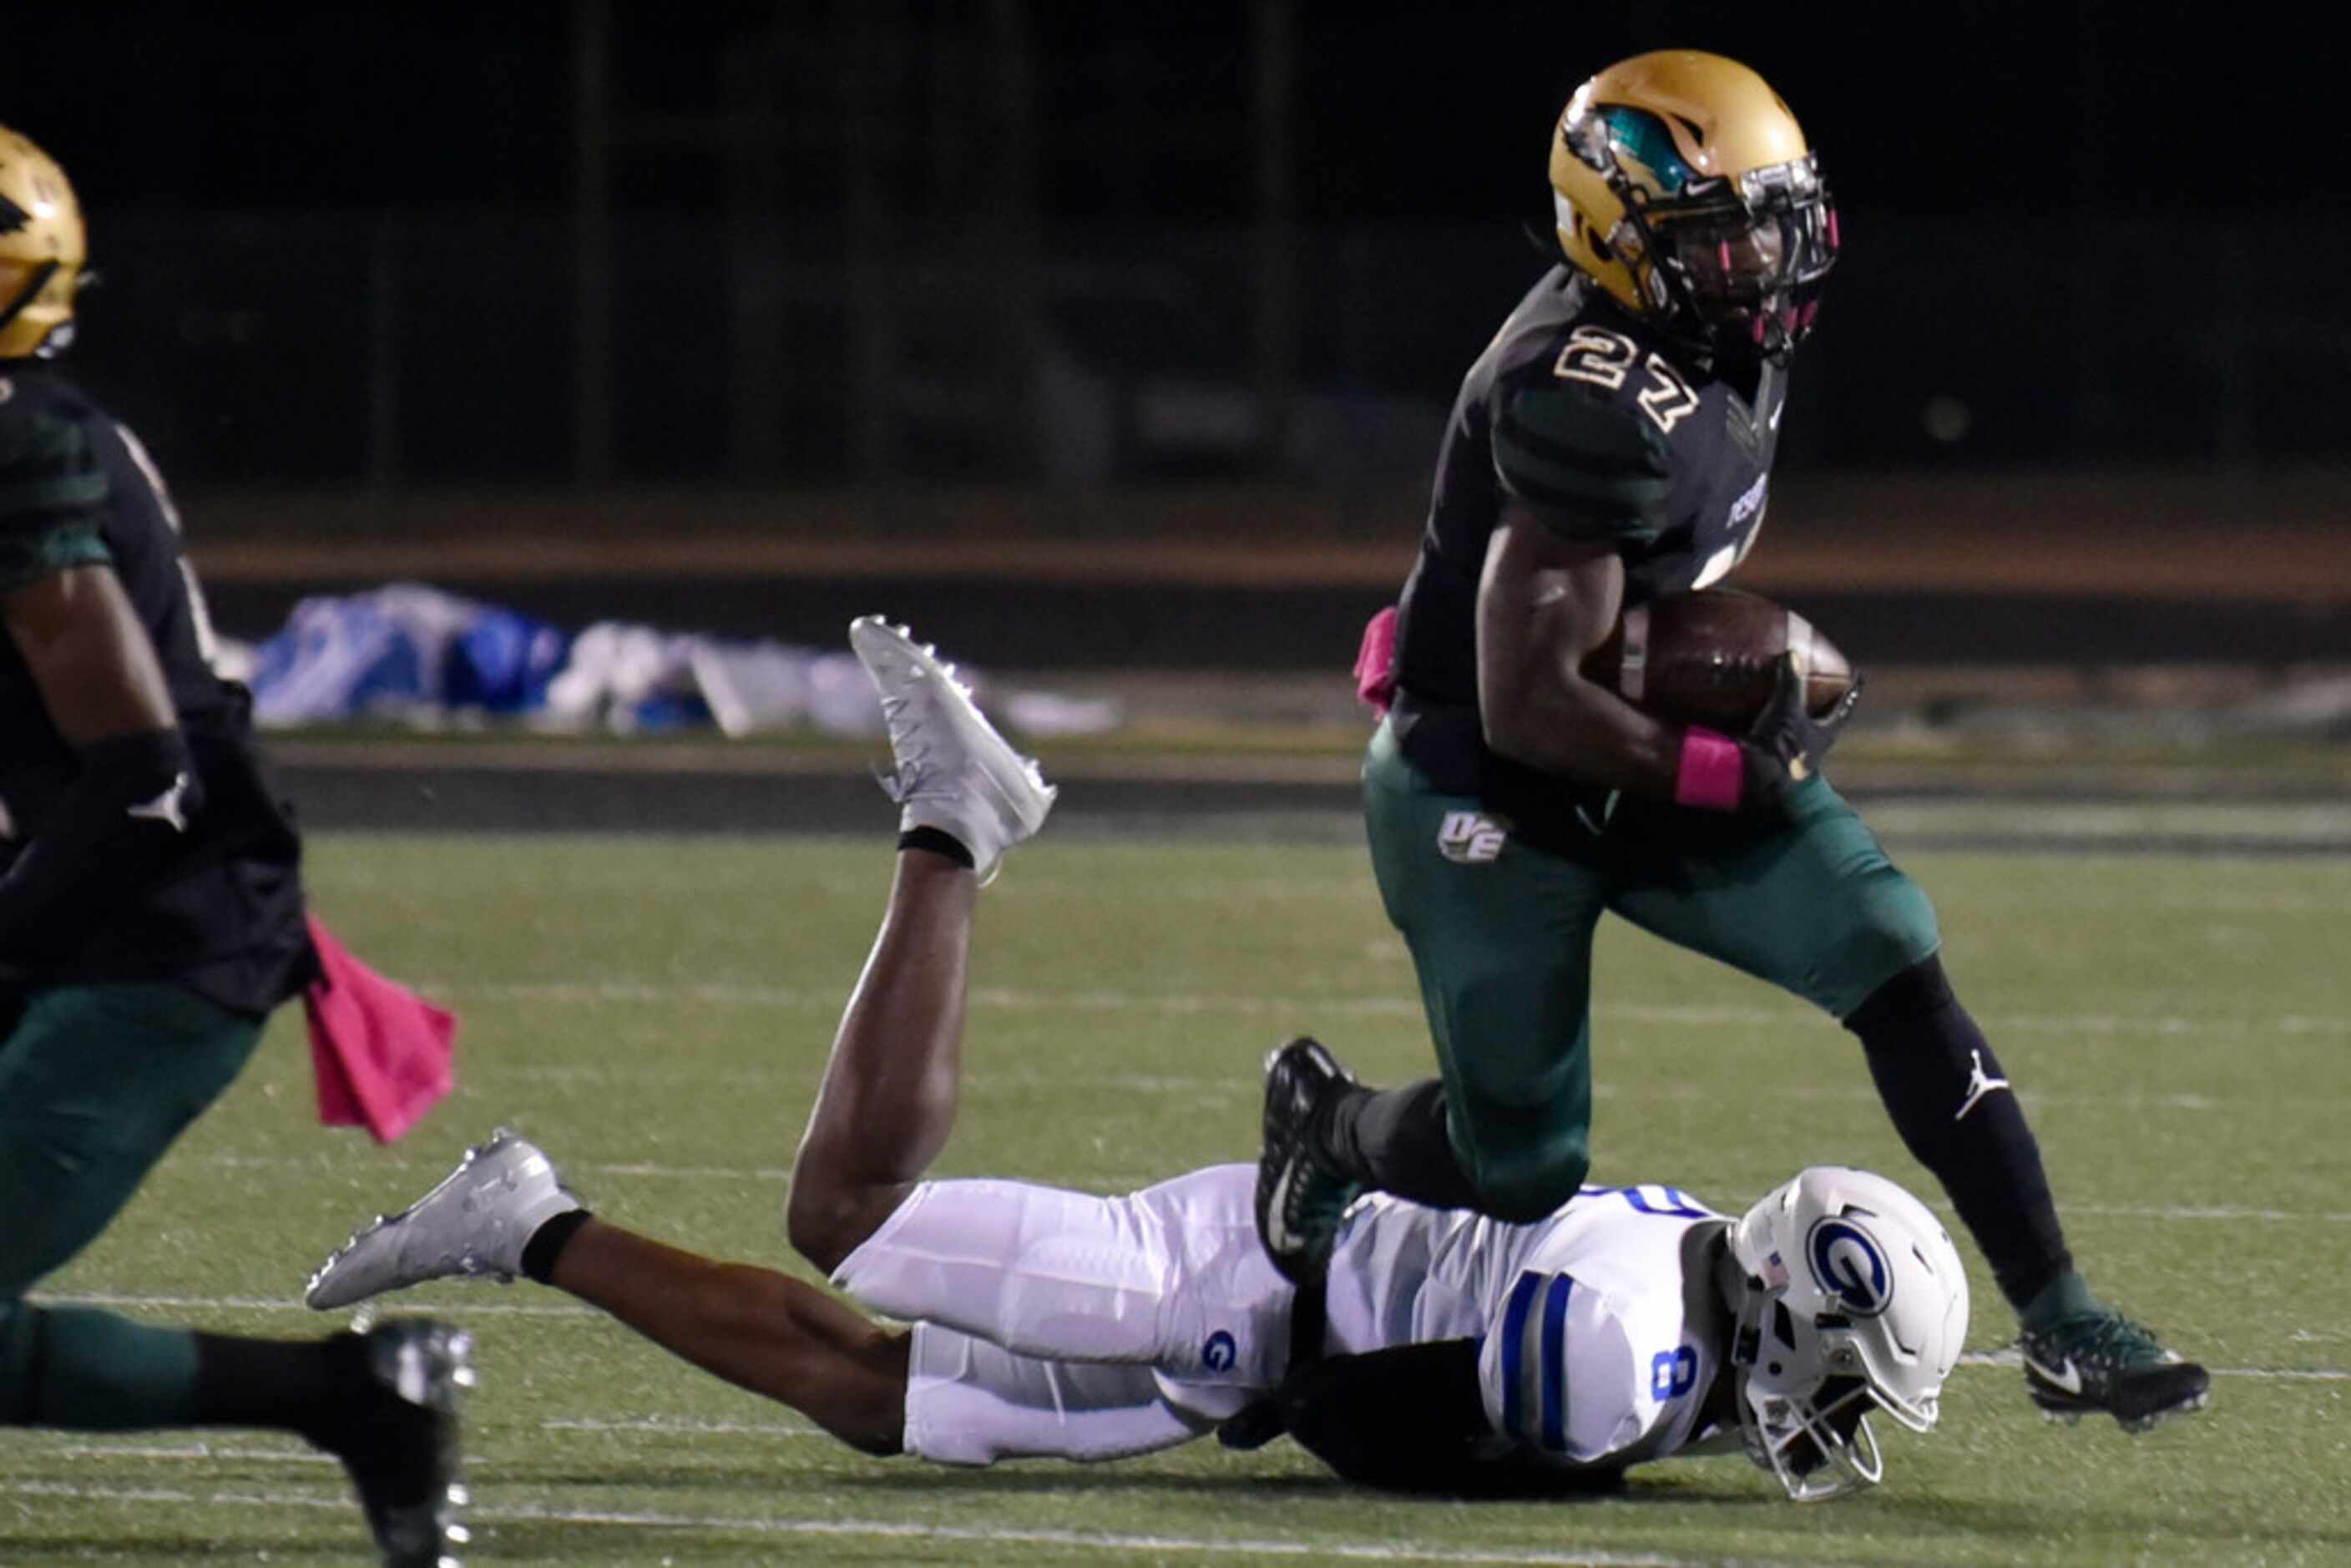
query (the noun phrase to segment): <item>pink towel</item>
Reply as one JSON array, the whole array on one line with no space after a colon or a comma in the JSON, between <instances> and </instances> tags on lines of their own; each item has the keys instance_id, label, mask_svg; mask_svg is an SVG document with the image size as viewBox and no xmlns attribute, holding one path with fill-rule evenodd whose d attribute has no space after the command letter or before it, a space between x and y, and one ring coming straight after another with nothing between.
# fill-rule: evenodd
<instances>
[{"instance_id":1,"label":"pink towel","mask_svg":"<svg viewBox=\"0 0 2351 1568\"><path fill-rule=\"evenodd\" d=\"M308 926L323 974L307 989L305 999L320 1123L325 1125L365 1125L379 1143L389 1144L408 1132L454 1085L452 1063L457 1018L372 971L350 954L314 915Z\"/></svg>"},{"instance_id":2,"label":"pink towel","mask_svg":"<svg viewBox=\"0 0 2351 1568\"><path fill-rule=\"evenodd\" d=\"M1384 718L1392 702L1395 685L1394 666L1398 608L1392 606L1380 611L1366 623L1353 670L1359 698Z\"/></svg>"}]
</instances>

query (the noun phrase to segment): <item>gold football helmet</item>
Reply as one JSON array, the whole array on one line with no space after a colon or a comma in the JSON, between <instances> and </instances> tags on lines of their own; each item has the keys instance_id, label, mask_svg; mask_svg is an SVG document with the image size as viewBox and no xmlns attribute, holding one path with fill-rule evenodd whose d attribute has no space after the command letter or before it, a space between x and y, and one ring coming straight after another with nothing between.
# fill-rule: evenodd
<instances>
[{"instance_id":1,"label":"gold football helmet","mask_svg":"<svg viewBox=\"0 0 2351 1568\"><path fill-rule=\"evenodd\" d=\"M0 126L0 360L52 355L67 347L72 339L74 302L86 258L86 232L78 203L62 168L39 147L17 132Z\"/></svg>"},{"instance_id":2,"label":"gold football helmet","mask_svg":"<svg viewBox=\"0 0 2351 1568\"><path fill-rule=\"evenodd\" d=\"M1549 156L1558 239L1568 260L1635 315L1650 319L1707 354L1740 344L1774 361L1783 360L1812 329L1820 286L1836 258L1835 213L1802 131L1780 96L1751 68L1701 50L1667 50L1633 57L1602 71L1578 89L1561 116Z\"/></svg>"}]
</instances>

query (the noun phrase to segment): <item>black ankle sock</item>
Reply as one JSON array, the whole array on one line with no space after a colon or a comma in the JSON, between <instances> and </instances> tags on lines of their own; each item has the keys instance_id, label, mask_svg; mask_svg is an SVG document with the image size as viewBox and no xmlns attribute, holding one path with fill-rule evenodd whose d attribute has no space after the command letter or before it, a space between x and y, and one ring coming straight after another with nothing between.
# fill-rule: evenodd
<instances>
[{"instance_id":1,"label":"black ankle sock","mask_svg":"<svg viewBox=\"0 0 2351 1568\"><path fill-rule=\"evenodd\" d=\"M969 849L952 835L935 828L919 826L903 831L898 841L899 851L924 850L945 857L966 869L976 869L976 862Z\"/></svg>"},{"instance_id":2,"label":"black ankle sock","mask_svg":"<svg viewBox=\"0 0 2351 1568\"><path fill-rule=\"evenodd\" d=\"M364 1341L357 1334L339 1333L321 1340L262 1340L195 1333L197 1358L195 1407L191 1425L261 1427L292 1431L322 1447L335 1448L353 1416L351 1392L365 1378Z\"/></svg>"},{"instance_id":3,"label":"black ankle sock","mask_svg":"<svg viewBox=\"0 0 2351 1568\"><path fill-rule=\"evenodd\" d=\"M2020 1311L2072 1265L2034 1137L1988 1042L1952 991L1938 959L1931 956L1885 984L1844 1021L1861 1039L1874 1081L1903 1141L1916 1158L1938 1177L1990 1263L2004 1296Z\"/></svg>"},{"instance_id":4,"label":"black ankle sock","mask_svg":"<svg viewBox=\"0 0 2351 1568\"><path fill-rule=\"evenodd\" d=\"M553 1272L561 1251L580 1228L593 1217L586 1208L578 1208L558 1215L540 1225L526 1243L521 1260L524 1274L537 1282L551 1285Z\"/></svg>"},{"instance_id":5,"label":"black ankle sock","mask_svg":"<svg viewBox=\"0 0 2351 1568\"><path fill-rule=\"evenodd\" d=\"M1390 1091L1358 1091L1334 1103L1324 1142L1340 1166L1368 1186L1435 1207L1475 1207L1478 1196L1457 1162L1448 1138L1441 1080L1431 1079Z\"/></svg>"}]
</instances>

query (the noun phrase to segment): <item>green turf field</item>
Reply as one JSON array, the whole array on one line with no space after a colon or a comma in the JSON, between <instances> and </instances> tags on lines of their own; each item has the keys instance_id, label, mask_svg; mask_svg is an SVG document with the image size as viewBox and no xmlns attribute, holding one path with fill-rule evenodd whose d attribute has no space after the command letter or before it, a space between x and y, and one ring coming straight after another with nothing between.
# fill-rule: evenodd
<instances>
[{"instance_id":1,"label":"green turf field","mask_svg":"<svg viewBox=\"0 0 2351 1568\"><path fill-rule=\"evenodd\" d=\"M1980 1271L1971 1348L1932 1437L1889 1432L1887 1484L1859 1500L1801 1509L1736 1458L1653 1466L1621 1500L1545 1507L1398 1502L1343 1488L1287 1443L1245 1457L1207 1444L1119 1467L1022 1466L969 1474L866 1459L815 1436L799 1417L703 1376L547 1290L440 1287L415 1297L477 1331L482 1385L469 1409L478 1561L656 1563L824 1561L962 1563L1230 1562L2043 1563L2351 1562L2351 1330L2340 1308L2351 1258L2342 1128L2351 1111L2351 984L2345 972L2351 858L1918 855L1907 861L1940 904L1951 970L2023 1092L2092 1281L2217 1369L2212 1409L2136 1440L2105 1424L2044 1427L2001 1364L2014 1324ZM46 1291L234 1331L302 1333L326 1326L295 1304L306 1272L360 1220L407 1200L501 1120L544 1142L608 1217L688 1247L783 1266L782 1181L833 1022L868 945L890 866L888 841L323 838L313 845L314 903L359 952L463 1011L459 1092L394 1149L316 1125L298 1015L282 1016L244 1082L191 1134L115 1228ZM941 1167L1114 1189L1255 1151L1259 1058L1288 1032L1317 1031L1373 1080L1425 1071L1427 1054L1405 954L1381 917L1359 850L1049 839L1016 856L983 901L962 1122ZM1890 1132L1849 1036L1754 983L1615 926L1600 952L1597 1179L1668 1181L1735 1208L1808 1161L1856 1162L1935 1194ZM268 1437L0 1435L0 1563L360 1562L360 1526L329 1463Z\"/></svg>"}]
</instances>

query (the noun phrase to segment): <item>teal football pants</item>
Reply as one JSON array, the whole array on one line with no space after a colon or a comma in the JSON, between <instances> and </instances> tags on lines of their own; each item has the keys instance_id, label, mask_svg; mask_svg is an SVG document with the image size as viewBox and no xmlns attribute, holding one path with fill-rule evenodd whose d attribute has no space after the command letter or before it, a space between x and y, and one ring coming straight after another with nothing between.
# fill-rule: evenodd
<instances>
[{"instance_id":1,"label":"teal football pants","mask_svg":"<svg viewBox=\"0 0 2351 1568\"><path fill-rule=\"evenodd\" d=\"M180 1133L228 1086L254 1052L262 1023L231 1013L170 984L120 984L47 988L31 995L0 1042L0 1425L119 1430L183 1424L194 1411L196 1350L188 1330L144 1325L102 1311L31 1306L22 1299L36 1282L76 1256L114 1219Z\"/></svg>"},{"instance_id":2,"label":"teal football pants","mask_svg":"<svg viewBox=\"0 0 2351 1568\"><path fill-rule=\"evenodd\" d=\"M1820 777L1798 789L1791 821L1776 828L1662 804L1620 800L1601 822L1556 829L1541 849L1473 798L1441 793L1403 756L1385 723L1374 737L1364 768L1366 818L1374 869L1386 910L1411 949L1443 1079L1452 1150L1489 1213L1510 1220L1540 1218L1575 1193L1591 1163L1590 973L1593 929L1609 910L1666 939L1776 984L1842 1019L1894 976L1935 953L1940 937L1926 894L1893 865L1856 812Z\"/></svg>"}]
</instances>

